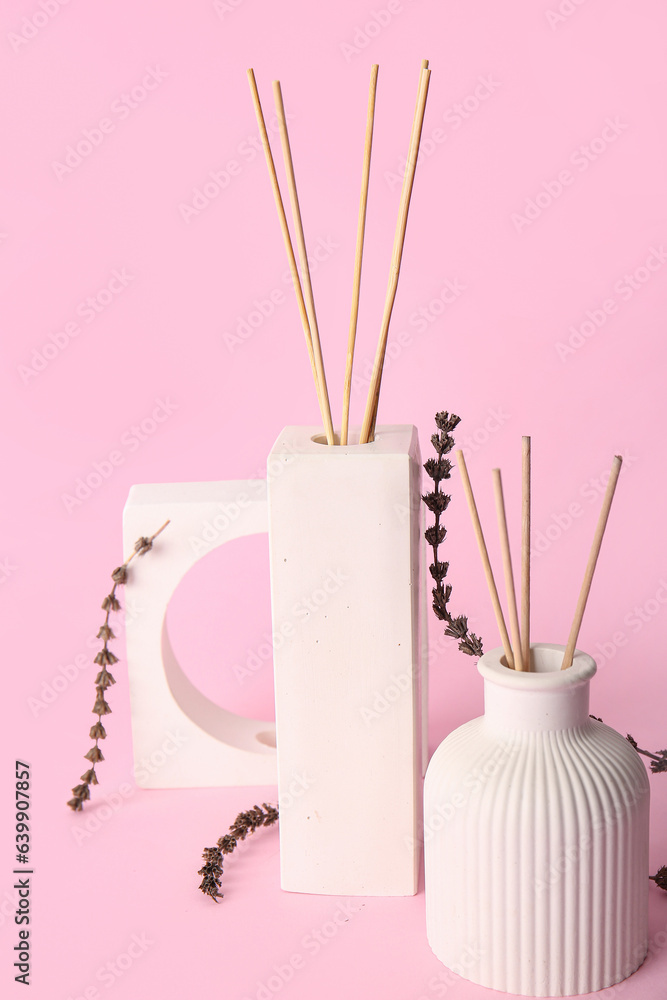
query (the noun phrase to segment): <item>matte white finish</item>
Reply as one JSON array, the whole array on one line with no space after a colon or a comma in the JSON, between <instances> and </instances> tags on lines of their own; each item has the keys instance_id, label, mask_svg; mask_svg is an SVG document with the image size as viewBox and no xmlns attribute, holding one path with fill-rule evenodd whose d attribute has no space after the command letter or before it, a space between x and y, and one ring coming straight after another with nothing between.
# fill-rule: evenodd
<instances>
[{"instance_id":1,"label":"matte white finish","mask_svg":"<svg viewBox=\"0 0 667 1000\"><path fill-rule=\"evenodd\" d=\"M378 427L374 443L332 447L315 442L319 428L287 427L278 438L268 462L269 527L274 631L287 622L293 625L292 634L274 653L280 806L281 884L288 891L353 895L405 895L417 892L420 849L422 720L420 682L424 639L420 612L423 577L421 526L421 461L416 429L411 426Z\"/></svg>"},{"instance_id":2,"label":"matte white finish","mask_svg":"<svg viewBox=\"0 0 667 1000\"><path fill-rule=\"evenodd\" d=\"M193 685L180 668L170 644L165 621L168 602L184 575L205 553L234 538L268 530L266 484L262 479L232 482L138 485L132 487L124 510L123 537L124 552L131 551L137 537L151 534L168 519L172 521L156 541L152 553L131 562L124 596L129 608L136 607L136 614L127 616L127 652L136 779L139 786L155 788L274 784L277 780L274 722L242 718L214 704Z\"/></svg>"},{"instance_id":3,"label":"matte white finish","mask_svg":"<svg viewBox=\"0 0 667 1000\"><path fill-rule=\"evenodd\" d=\"M467 979L490 988L529 996L563 996L592 992L618 983L637 969L647 953L649 783L643 761L621 734L588 716L589 682L597 667L590 656L577 650L571 668L560 671L564 646L532 644L536 673L509 671L500 648L485 654L477 664L485 685L485 715L457 729L441 744L430 763L426 774L424 828L428 942L441 961Z\"/></svg>"}]
</instances>

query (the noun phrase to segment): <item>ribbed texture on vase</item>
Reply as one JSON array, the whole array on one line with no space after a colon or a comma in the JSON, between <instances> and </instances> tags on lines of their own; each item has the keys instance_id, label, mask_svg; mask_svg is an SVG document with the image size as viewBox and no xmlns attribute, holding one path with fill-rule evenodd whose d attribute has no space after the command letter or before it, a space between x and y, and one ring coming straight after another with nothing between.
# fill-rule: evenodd
<instances>
[{"instance_id":1,"label":"ribbed texture on vase","mask_svg":"<svg viewBox=\"0 0 667 1000\"><path fill-rule=\"evenodd\" d=\"M643 962L647 948L648 852L648 778L642 761L620 734L593 719L576 728L539 732L493 733L483 719L476 719L450 735L438 749L429 766L425 786L425 849L427 930L431 948L446 965L474 983L520 995L563 996L596 991L625 979Z\"/></svg>"}]
</instances>

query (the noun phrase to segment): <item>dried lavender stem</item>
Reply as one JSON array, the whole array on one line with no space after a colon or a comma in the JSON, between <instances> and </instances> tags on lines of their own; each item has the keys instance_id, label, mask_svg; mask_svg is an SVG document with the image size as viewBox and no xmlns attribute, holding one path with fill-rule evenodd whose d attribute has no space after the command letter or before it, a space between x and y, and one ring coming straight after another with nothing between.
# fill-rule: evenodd
<instances>
[{"instance_id":1,"label":"dried lavender stem","mask_svg":"<svg viewBox=\"0 0 667 1000\"><path fill-rule=\"evenodd\" d=\"M438 547L446 535L446 530L440 521L442 515L447 508L451 498L440 490L440 482L450 478L452 466L450 460L445 457L454 447L454 440L450 432L454 430L460 421L459 416L443 411L436 414L435 420L439 433L432 435L431 440L437 455L437 459L430 458L424 465L425 470L434 483L435 490L423 496L423 501L435 517L435 523L426 529L425 537L433 552L433 561L428 569L436 585L432 590L433 599L432 606L437 618L446 623L445 634L459 641L458 649L468 655L480 657L483 653L483 646L480 638L468 630L468 621L466 616L453 617L448 608L452 587L443 583L448 573L448 563L439 561Z\"/></svg>"},{"instance_id":2,"label":"dried lavender stem","mask_svg":"<svg viewBox=\"0 0 667 1000\"><path fill-rule=\"evenodd\" d=\"M210 848L205 848L202 855L205 863L198 871L202 878L199 888L205 894L210 896L216 903L224 894L220 892L223 869L222 856L233 852L239 840L245 840L246 836L262 826L271 826L279 820L278 808L264 802L262 807L256 805L250 810L238 814L228 833L219 838L215 846Z\"/></svg>"},{"instance_id":3,"label":"dried lavender stem","mask_svg":"<svg viewBox=\"0 0 667 1000\"><path fill-rule=\"evenodd\" d=\"M99 747L99 740L107 738L101 716L111 714L111 709L106 700L105 691L116 682L114 676L107 670L107 666L118 662L118 658L108 647L109 640L116 638L109 624L111 610L120 610L120 604L116 596L117 587L127 581L127 567L135 555L142 555L151 550L154 540L169 524L169 520L150 537L143 536L138 539L131 554L124 563L112 571L113 587L102 603L102 609L106 612L104 621L96 636L103 639L103 646L93 661L103 668L98 672L95 682L96 699L92 710L97 716L97 722L91 727L89 735L94 744L84 756L93 765L81 777L82 783L72 788L73 796L67 803L74 811L82 811L84 801L90 799L90 784L98 784L96 764L105 758Z\"/></svg>"}]
</instances>

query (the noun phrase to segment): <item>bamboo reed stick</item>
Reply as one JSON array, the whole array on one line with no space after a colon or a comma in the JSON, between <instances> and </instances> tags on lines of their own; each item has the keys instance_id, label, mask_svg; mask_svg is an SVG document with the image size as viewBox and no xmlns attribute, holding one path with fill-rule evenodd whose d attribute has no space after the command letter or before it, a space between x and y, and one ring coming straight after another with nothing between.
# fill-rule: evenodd
<instances>
[{"instance_id":1,"label":"bamboo reed stick","mask_svg":"<svg viewBox=\"0 0 667 1000\"><path fill-rule=\"evenodd\" d=\"M462 450L457 450L455 454L463 485L464 491L468 505L488 587L508 667L512 670L515 665L510 642L487 549L464 457Z\"/></svg>"},{"instance_id":2,"label":"bamboo reed stick","mask_svg":"<svg viewBox=\"0 0 667 1000\"><path fill-rule=\"evenodd\" d=\"M323 359L304 234L286 118L280 83L277 79L273 83L274 102L279 123L281 143L291 205L303 286L303 291L310 329L321 404L328 445L334 445L335 439Z\"/></svg>"},{"instance_id":3,"label":"bamboo reed stick","mask_svg":"<svg viewBox=\"0 0 667 1000\"><path fill-rule=\"evenodd\" d=\"M424 59L421 63L417 97L413 119L413 123L409 149L412 145L412 140L419 114L420 101L421 78L423 70L429 68L429 59ZM374 440L378 409L380 388L378 386L378 391L374 401L372 422L369 440ZM420 127L420 136L421 134L421 125Z\"/></svg>"},{"instance_id":4,"label":"bamboo reed stick","mask_svg":"<svg viewBox=\"0 0 667 1000\"><path fill-rule=\"evenodd\" d=\"M247 72L253 102L273 192L295 292L300 316L304 332L308 354L317 393L319 406L323 421L326 428L325 413L320 392L319 380L315 360L309 321L301 287L299 275L288 226L279 185L253 69L249 68Z\"/></svg>"},{"instance_id":5,"label":"bamboo reed stick","mask_svg":"<svg viewBox=\"0 0 667 1000\"><path fill-rule=\"evenodd\" d=\"M607 486L595 533L573 621L564 655L561 669L566 669L571 666L582 621L608 518L622 463L622 456L615 456L613 461Z\"/></svg>"},{"instance_id":6,"label":"bamboo reed stick","mask_svg":"<svg viewBox=\"0 0 667 1000\"><path fill-rule=\"evenodd\" d=\"M353 284L353 290L345 373L343 407L340 444L345 446L348 442L349 415L353 362L358 318L363 252L370 172L377 80L379 66L375 63L371 69L364 151L361 194L358 219Z\"/></svg>"},{"instance_id":7,"label":"bamboo reed stick","mask_svg":"<svg viewBox=\"0 0 667 1000\"><path fill-rule=\"evenodd\" d=\"M366 443L373 438L390 320L397 291L410 202L416 168L430 77L430 69L422 68L421 72L416 111L412 131L395 235L390 274L380 332L359 443Z\"/></svg>"},{"instance_id":8,"label":"bamboo reed stick","mask_svg":"<svg viewBox=\"0 0 667 1000\"><path fill-rule=\"evenodd\" d=\"M522 540L521 563L521 633L523 644L523 656L524 668L529 671L532 669L531 662L530 639L530 580L531 510L531 438L523 435L522 442Z\"/></svg>"},{"instance_id":9,"label":"bamboo reed stick","mask_svg":"<svg viewBox=\"0 0 667 1000\"><path fill-rule=\"evenodd\" d=\"M515 669L519 671L524 671L524 664L515 591L505 507L500 469L492 469L494 493L504 572L506 591L509 613Z\"/></svg>"}]
</instances>

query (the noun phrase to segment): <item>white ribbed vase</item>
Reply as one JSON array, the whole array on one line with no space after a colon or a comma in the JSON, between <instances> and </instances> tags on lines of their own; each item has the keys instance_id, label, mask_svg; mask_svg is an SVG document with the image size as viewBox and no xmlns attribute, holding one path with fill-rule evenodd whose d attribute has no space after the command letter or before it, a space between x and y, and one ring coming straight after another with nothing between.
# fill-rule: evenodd
<instances>
[{"instance_id":1,"label":"white ribbed vase","mask_svg":"<svg viewBox=\"0 0 667 1000\"><path fill-rule=\"evenodd\" d=\"M536 643L532 648L534 672L516 672L505 667L502 648L483 655L477 666L484 679L485 715L458 728L439 746L429 765L424 785L426 909L428 940L437 958L464 978L493 989L529 996L564 996L597 991L623 980L638 968L647 953L649 782L643 762L627 741L613 729L589 717L589 682L597 667L590 655L577 651L571 668L560 671L564 646Z\"/></svg>"}]
</instances>

